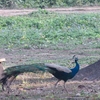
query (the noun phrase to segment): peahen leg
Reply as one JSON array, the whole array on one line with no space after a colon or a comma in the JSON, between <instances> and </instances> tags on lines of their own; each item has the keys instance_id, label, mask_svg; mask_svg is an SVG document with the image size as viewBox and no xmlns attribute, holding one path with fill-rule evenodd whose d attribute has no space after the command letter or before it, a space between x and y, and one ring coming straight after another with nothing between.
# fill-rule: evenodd
<instances>
[{"instance_id":1,"label":"peahen leg","mask_svg":"<svg viewBox=\"0 0 100 100\"><path fill-rule=\"evenodd\" d=\"M66 82L64 82L64 88L67 93L68 93L67 89L66 88Z\"/></svg>"},{"instance_id":2,"label":"peahen leg","mask_svg":"<svg viewBox=\"0 0 100 100\"><path fill-rule=\"evenodd\" d=\"M6 90L4 88L4 84L2 82L2 91Z\"/></svg>"},{"instance_id":3,"label":"peahen leg","mask_svg":"<svg viewBox=\"0 0 100 100\"><path fill-rule=\"evenodd\" d=\"M7 84L6 83L7 79L5 78L3 79L2 80L2 91L5 91L5 88L4 88Z\"/></svg>"},{"instance_id":4,"label":"peahen leg","mask_svg":"<svg viewBox=\"0 0 100 100\"><path fill-rule=\"evenodd\" d=\"M12 76L8 79L7 84L7 92L8 94L11 90L10 86L12 82L16 77L17 76Z\"/></svg>"}]
</instances>

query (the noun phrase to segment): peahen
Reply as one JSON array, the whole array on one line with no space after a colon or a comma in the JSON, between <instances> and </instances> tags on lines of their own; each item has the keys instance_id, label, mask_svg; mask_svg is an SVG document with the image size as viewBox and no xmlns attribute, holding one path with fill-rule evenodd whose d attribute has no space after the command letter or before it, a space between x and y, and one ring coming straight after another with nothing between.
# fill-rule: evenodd
<instances>
[{"instance_id":1,"label":"peahen","mask_svg":"<svg viewBox=\"0 0 100 100\"><path fill-rule=\"evenodd\" d=\"M72 78L76 75L79 70L79 66L80 67L78 63L78 58L75 58L75 60L76 66L74 68L70 69L69 68L54 64L50 64L46 63L47 64L43 63L38 63L26 65L22 65L10 67L4 70L3 77L4 78L0 79L0 81L2 84L2 90L4 90L4 85L8 91L8 94L10 90L10 86L12 82L18 75L22 73L29 72L37 73L41 71L44 72L48 72L50 73L58 79L58 80L55 85L55 86L57 85L59 81L63 80L64 82L64 86L65 90L67 90L65 86L65 84L67 80Z\"/></svg>"}]
</instances>

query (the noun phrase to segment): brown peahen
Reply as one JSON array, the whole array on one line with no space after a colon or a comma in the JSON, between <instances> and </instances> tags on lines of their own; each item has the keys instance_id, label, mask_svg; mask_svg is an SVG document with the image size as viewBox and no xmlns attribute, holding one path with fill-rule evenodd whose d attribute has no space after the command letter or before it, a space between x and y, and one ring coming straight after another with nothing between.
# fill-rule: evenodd
<instances>
[{"instance_id":1,"label":"brown peahen","mask_svg":"<svg viewBox=\"0 0 100 100\"><path fill-rule=\"evenodd\" d=\"M7 61L5 60L7 59L4 58L0 59L0 81L4 76L3 77L4 72L2 62ZM3 89L3 88L2 87L2 89Z\"/></svg>"}]
</instances>

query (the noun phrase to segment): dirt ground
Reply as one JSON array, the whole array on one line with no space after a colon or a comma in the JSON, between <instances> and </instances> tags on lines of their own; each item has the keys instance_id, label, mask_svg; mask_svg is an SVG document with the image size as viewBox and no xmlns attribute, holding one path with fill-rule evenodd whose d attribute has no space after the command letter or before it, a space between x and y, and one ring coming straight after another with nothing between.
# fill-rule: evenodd
<instances>
[{"instance_id":1,"label":"dirt ground","mask_svg":"<svg viewBox=\"0 0 100 100\"><path fill-rule=\"evenodd\" d=\"M100 76L99 69L100 61L94 66L93 64L92 66L86 63L81 65L81 69L83 67L84 69L85 66L85 70L83 69L83 71L80 70L79 75L78 73L74 80L68 80L70 81L66 82L66 86L68 91L68 93L64 90L63 86L63 82L60 82L56 88L57 89L54 89L54 85L57 80L51 74L45 73L33 74L35 73L26 73L18 76L16 80L12 83L11 87L13 91L8 94L6 92L0 92L0 100L99 100L100 98L100 81L95 79L97 79L99 77L100 80ZM89 56L90 58L93 56L90 52L90 55L88 52L86 53L85 47L83 50L82 48L78 54L76 50L80 48L77 48L73 50L54 50L46 48L47 49L13 49L9 50L5 49L0 49L0 52L1 58L6 58L7 61L4 63L2 64L6 67L3 68L9 67L15 65L25 64L35 62L42 62L46 61L48 62L53 61L56 63L65 60L67 61L71 59L74 54L76 54L79 58L80 60ZM100 49L91 49L93 50L87 49L87 51L95 51L95 52L100 51ZM99 56L97 52L94 56L99 60ZM94 79L90 80L87 79L92 77L92 75ZM91 68L88 67L88 69L86 66L91 66ZM75 65L71 66L72 67ZM99 53L100 55L100 52ZM94 68L95 67L97 68Z\"/></svg>"},{"instance_id":2,"label":"dirt ground","mask_svg":"<svg viewBox=\"0 0 100 100\"><path fill-rule=\"evenodd\" d=\"M57 80L51 75L47 73L41 73L37 74L31 73L26 73L22 75L19 75L16 80L12 83L11 87L13 91L8 94L6 92L0 92L0 100L100 100L100 85L99 76L100 76L98 68L99 68L100 62L100 61L98 61L100 58L100 49L91 49L87 48L87 49L83 46L84 47L78 47L73 49L75 50L54 50L49 48L43 49L32 49L34 48L28 49L20 49L14 48L16 49L10 49L0 48L0 58L6 58L7 61L4 63L2 64L6 67L3 68L9 67L15 65L25 64L35 62L42 62L46 61L49 62L53 62L57 63L58 61L62 64L63 60L65 63L65 59L67 61L71 59L74 54L78 56L80 60L85 58L88 57L92 57L96 58L97 63L90 65L87 63L81 65L81 69L85 67L82 72L81 70L78 75L74 78L76 79L71 80L68 82L66 82L66 86L68 91L68 93L64 90L63 86L63 82L60 82L56 88L55 90L54 88L54 84ZM99 13L100 11L100 7L88 7L84 8L58 8L48 9L46 10L62 13L96 13L94 12ZM22 10L0 10L0 16L10 16L27 14L38 10L36 9L32 9L28 10L24 9ZM90 76L94 75L94 79L89 80L87 79L90 78L85 76ZM87 51L94 52L96 54L90 53ZM82 78L83 79L79 79L80 74ZM98 66L96 67L94 69L94 66ZM95 73L97 73L98 77L96 75ZM92 66L91 68L88 66ZM77 51L78 49L79 51L79 52ZM88 67L88 68L86 67L87 65ZM92 72L91 73L91 74L88 73ZM92 64L92 59L91 62ZM97 79L99 80L94 80Z\"/></svg>"},{"instance_id":3,"label":"dirt ground","mask_svg":"<svg viewBox=\"0 0 100 100\"><path fill-rule=\"evenodd\" d=\"M45 8L45 10L59 13L69 13L67 14L72 13L100 13L100 7L98 6L99 7L95 6L97 7L77 7L63 8ZM9 16L22 15L28 14L34 11L38 11L38 9L9 9L11 10L5 9L0 9L0 16Z\"/></svg>"}]
</instances>

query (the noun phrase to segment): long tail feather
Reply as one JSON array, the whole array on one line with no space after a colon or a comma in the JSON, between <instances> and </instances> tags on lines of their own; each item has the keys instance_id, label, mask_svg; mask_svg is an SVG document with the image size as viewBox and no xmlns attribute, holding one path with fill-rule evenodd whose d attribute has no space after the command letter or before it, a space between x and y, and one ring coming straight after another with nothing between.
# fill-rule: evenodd
<instances>
[{"instance_id":1,"label":"long tail feather","mask_svg":"<svg viewBox=\"0 0 100 100\"><path fill-rule=\"evenodd\" d=\"M41 71L44 72L46 71L45 64L43 63L34 63L36 64L23 65L13 66L8 68L4 70L3 76L4 77L0 79L0 83L1 82L4 80L6 80L6 78L10 78L12 76L16 76L22 73L29 72L37 73Z\"/></svg>"},{"instance_id":2,"label":"long tail feather","mask_svg":"<svg viewBox=\"0 0 100 100\"><path fill-rule=\"evenodd\" d=\"M2 83L2 90L4 90L4 85L7 86L6 90L7 88L9 93L10 87L10 86L12 82L16 77L17 76L22 73L28 72L39 73L40 71L44 72L47 71L46 67L44 63L34 63L36 64L23 65L13 66L8 68L4 70L4 72L2 76L4 76L0 79L0 83Z\"/></svg>"}]
</instances>

